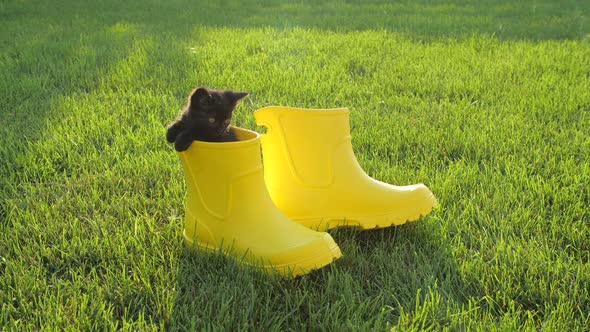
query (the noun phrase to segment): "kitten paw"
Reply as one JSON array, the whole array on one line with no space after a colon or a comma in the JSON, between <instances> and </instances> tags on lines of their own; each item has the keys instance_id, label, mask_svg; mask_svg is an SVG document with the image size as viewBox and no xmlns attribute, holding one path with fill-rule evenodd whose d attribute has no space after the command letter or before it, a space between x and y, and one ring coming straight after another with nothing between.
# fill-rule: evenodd
<instances>
[{"instance_id":1,"label":"kitten paw","mask_svg":"<svg viewBox=\"0 0 590 332\"><path fill-rule=\"evenodd\" d=\"M171 124L167 129L166 134L166 138L169 144L170 143L174 143L178 135L180 130L179 126L176 125L178 124Z\"/></svg>"},{"instance_id":2,"label":"kitten paw","mask_svg":"<svg viewBox=\"0 0 590 332\"><path fill-rule=\"evenodd\" d=\"M192 140L177 139L175 143L175 147L176 151L180 152L184 151L188 149L192 143Z\"/></svg>"}]
</instances>

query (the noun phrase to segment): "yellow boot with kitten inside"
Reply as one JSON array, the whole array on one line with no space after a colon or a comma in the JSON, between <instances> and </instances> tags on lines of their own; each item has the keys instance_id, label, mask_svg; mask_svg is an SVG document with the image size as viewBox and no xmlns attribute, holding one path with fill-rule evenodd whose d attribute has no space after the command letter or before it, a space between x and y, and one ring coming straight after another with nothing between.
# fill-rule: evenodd
<instances>
[{"instance_id":1,"label":"yellow boot with kitten inside","mask_svg":"<svg viewBox=\"0 0 590 332\"><path fill-rule=\"evenodd\" d=\"M290 218L312 229L324 230L340 226L354 226L363 229L383 228L413 221L428 213L438 204L431 191L423 183L405 186L395 186L378 181L368 176L359 165L352 148L349 121L349 110L344 108L319 110L284 107L266 107L255 111L255 117L258 125L266 127L267 131L261 138L263 153L265 183L275 205Z\"/></svg>"},{"instance_id":2,"label":"yellow boot with kitten inside","mask_svg":"<svg viewBox=\"0 0 590 332\"><path fill-rule=\"evenodd\" d=\"M287 218L273 203L267 191L263 177L259 134L245 129L232 127L239 141L220 143L193 141L187 150L178 153L182 163L188 191L186 204L184 236L187 246L212 251L220 251L243 264L261 268L266 271L276 271L283 276L299 276L329 264L341 256L340 249L329 234L311 230Z\"/></svg>"}]
</instances>

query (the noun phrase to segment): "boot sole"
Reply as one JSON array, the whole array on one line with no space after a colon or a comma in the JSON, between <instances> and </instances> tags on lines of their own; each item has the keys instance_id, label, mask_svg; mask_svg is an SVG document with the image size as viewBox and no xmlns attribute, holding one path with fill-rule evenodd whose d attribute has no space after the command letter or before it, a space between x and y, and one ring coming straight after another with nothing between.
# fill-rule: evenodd
<instances>
[{"instance_id":1,"label":"boot sole","mask_svg":"<svg viewBox=\"0 0 590 332\"><path fill-rule=\"evenodd\" d=\"M293 218L291 219L311 229L319 231L324 231L337 228L356 228L363 230L379 229L402 225L406 223L415 221L429 214L438 204L435 195L431 194L426 200L431 204L423 205L421 209L417 209L405 215L400 215L396 213L391 213L380 215L357 216L343 217L302 218Z\"/></svg>"}]
</instances>

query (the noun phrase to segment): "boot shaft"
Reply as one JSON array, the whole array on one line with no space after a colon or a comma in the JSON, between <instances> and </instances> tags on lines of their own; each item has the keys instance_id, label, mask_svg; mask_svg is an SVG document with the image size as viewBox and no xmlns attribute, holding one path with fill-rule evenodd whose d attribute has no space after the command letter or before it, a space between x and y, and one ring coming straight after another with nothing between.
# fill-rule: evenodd
<instances>
[{"instance_id":1,"label":"boot shaft","mask_svg":"<svg viewBox=\"0 0 590 332\"><path fill-rule=\"evenodd\" d=\"M255 132L240 128L233 128L240 141L221 143L194 141L186 151L178 152L183 166L187 187L189 200L197 203L197 210L202 210L218 219L225 219L231 212L232 199L231 188L233 183L246 176L262 172L262 166L260 150L260 135Z\"/></svg>"},{"instance_id":2,"label":"boot shaft","mask_svg":"<svg viewBox=\"0 0 590 332\"><path fill-rule=\"evenodd\" d=\"M306 109L274 106L256 110L255 115L257 124L267 128L267 132L260 138L266 156L264 160L265 168L265 177L267 185L275 188L299 185L314 188L321 188L329 186L333 183L336 169L335 160L339 158L334 155L351 151L350 141L349 110L344 108L336 109Z\"/></svg>"}]
</instances>

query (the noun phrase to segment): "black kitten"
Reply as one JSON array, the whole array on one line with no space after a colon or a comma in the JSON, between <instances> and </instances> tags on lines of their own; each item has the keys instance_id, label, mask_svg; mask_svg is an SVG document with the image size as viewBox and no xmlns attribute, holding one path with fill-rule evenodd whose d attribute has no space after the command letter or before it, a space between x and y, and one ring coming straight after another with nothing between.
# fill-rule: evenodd
<instances>
[{"instance_id":1,"label":"black kitten","mask_svg":"<svg viewBox=\"0 0 590 332\"><path fill-rule=\"evenodd\" d=\"M169 143L175 143L175 149L178 151L185 151L192 144L193 140L197 140L211 142L225 142L238 141L230 125L232 113L238 101L248 95L248 93L229 90L221 91L201 87L192 91L189 97L187 106L181 113L179 118L168 126L166 136Z\"/></svg>"}]
</instances>

